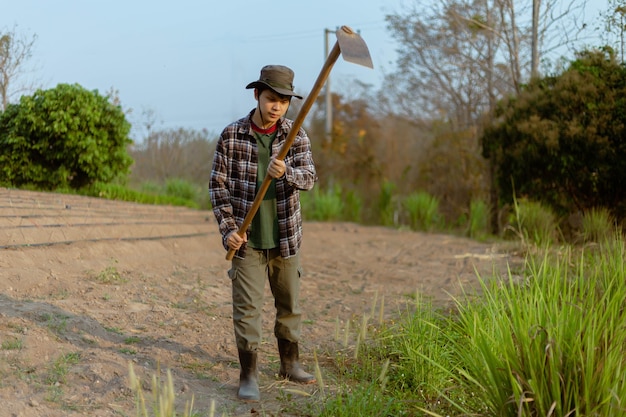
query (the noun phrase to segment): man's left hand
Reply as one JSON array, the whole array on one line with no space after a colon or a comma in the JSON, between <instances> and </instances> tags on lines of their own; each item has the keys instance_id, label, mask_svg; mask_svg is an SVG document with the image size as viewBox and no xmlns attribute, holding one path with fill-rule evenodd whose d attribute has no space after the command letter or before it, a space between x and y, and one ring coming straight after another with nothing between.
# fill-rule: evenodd
<instances>
[{"instance_id":1,"label":"man's left hand","mask_svg":"<svg viewBox=\"0 0 626 417\"><path fill-rule=\"evenodd\" d=\"M286 166L284 161L275 158L271 158L268 168L268 174L273 178L279 178L283 176L285 172Z\"/></svg>"}]
</instances>

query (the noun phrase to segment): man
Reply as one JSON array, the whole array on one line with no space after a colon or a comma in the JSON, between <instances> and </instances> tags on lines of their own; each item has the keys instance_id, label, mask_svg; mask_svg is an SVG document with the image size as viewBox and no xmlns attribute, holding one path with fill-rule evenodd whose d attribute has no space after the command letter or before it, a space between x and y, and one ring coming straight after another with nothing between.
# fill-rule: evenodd
<instances>
[{"instance_id":1,"label":"man","mask_svg":"<svg viewBox=\"0 0 626 417\"><path fill-rule=\"evenodd\" d=\"M244 400L256 401L260 400L257 366L257 352L261 341L262 311L265 280L269 281L276 308L274 331L277 340L280 359L280 376L299 383L314 383L314 377L303 370L299 362L299 343L301 326L301 314L299 305L300 277L299 251L302 239L302 220L298 190L310 190L317 179L309 139L303 129L299 130L284 160L279 160L274 157L281 149L293 124L291 120L285 118L292 97L303 98L294 93L293 70L281 65L267 65L260 70L260 79L247 85L246 89L253 89L257 105L247 116L228 125L221 134L216 147L209 188L214 213L218 222L224 247L235 251L229 275L232 285L233 323L241 370L238 397ZM237 232L252 204L258 189L268 173L273 180L249 228L242 238Z\"/></svg>"}]
</instances>

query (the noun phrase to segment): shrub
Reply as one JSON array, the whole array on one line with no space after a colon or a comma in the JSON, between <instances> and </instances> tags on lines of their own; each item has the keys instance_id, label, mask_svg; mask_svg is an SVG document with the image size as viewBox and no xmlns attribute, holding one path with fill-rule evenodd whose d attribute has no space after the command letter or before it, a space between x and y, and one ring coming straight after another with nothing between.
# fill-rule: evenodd
<instances>
[{"instance_id":1,"label":"shrub","mask_svg":"<svg viewBox=\"0 0 626 417\"><path fill-rule=\"evenodd\" d=\"M505 203L513 202L515 193L532 196L548 205L560 216L580 210L586 211L593 207L608 207L620 221L626 216L626 189L620 183L626 168L626 161L623 156L626 149L626 103L624 99L626 84L626 68L610 47L579 52L577 58L560 74L534 79L517 95L501 102L496 109L493 125L487 127L483 136L484 154L496 165L495 178L499 186L499 198Z\"/></svg>"},{"instance_id":2,"label":"shrub","mask_svg":"<svg viewBox=\"0 0 626 417\"><path fill-rule=\"evenodd\" d=\"M378 215L380 220L380 224L384 226L393 226L395 223L395 218L396 212L394 204L394 196L396 189L396 185L389 181L385 181L382 185L379 195L378 204Z\"/></svg>"},{"instance_id":3,"label":"shrub","mask_svg":"<svg viewBox=\"0 0 626 417\"><path fill-rule=\"evenodd\" d=\"M131 141L129 137L130 126L122 110L96 91L89 91L78 85L59 84L56 88L36 91L33 96L23 96L18 104L9 105L6 111L0 114L0 182L17 187L32 186L38 189L53 190L66 187L79 189L97 182L107 182L128 173L132 160L126 150Z\"/></svg>"},{"instance_id":4,"label":"shrub","mask_svg":"<svg viewBox=\"0 0 626 417\"><path fill-rule=\"evenodd\" d=\"M439 203L438 199L425 192L419 192L407 196L403 201L403 207L408 212L409 218L409 225L413 230L426 231L432 231L437 227L440 220L439 209Z\"/></svg>"},{"instance_id":5,"label":"shrub","mask_svg":"<svg viewBox=\"0 0 626 417\"><path fill-rule=\"evenodd\" d=\"M194 201L198 199L198 194L199 194L197 186L185 180L181 179L174 178L166 181L165 187L165 191L166 195Z\"/></svg>"},{"instance_id":6,"label":"shrub","mask_svg":"<svg viewBox=\"0 0 626 417\"><path fill-rule=\"evenodd\" d=\"M615 236L616 227L612 216L607 208L594 208L583 214L582 225L583 238L585 242L590 242L603 243Z\"/></svg>"},{"instance_id":7,"label":"shrub","mask_svg":"<svg viewBox=\"0 0 626 417\"><path fill-rule=\"evenodd\" d=\"M457 332L461 337L452 339L450 349L461 357L458 374L452 370L449 374L469 391L475 393L483 407L483 415L516 416L609 416L624 415L623 400L626 396L626 384L622 376L626 360L626 317L623 306L626 289L623 240L618 239L596 251L583 253L578 259L571 251L553 256L548 254L527 264L529 278L521 283L511 277L508 285L484 285L483 303L470 303L461 306Z\"/></svg>"},{"instance_id":8,"label":"shrub","mask_svg":"<svg viewBox=\"0 0 626 417\"><path fill-rule=\"evenodd\" d=\"M470 238L479 238L488 234L488 228L489 210L487 204L481 200L472 200L470 204L468 227L467 233Z\"/></svg>"},{"instance_id":9,"label":"shrub","mask_svg":"<svg viewBox=\"0 0 626 417\"><path fill-rule=\"evenodd\" d=\"M509 222L519 237L526 243L530 243L543 247L551 245L557 241L558 233L559 229L556 217L552 210L548 207L544 206L540 203L526 199L515 200L515 211L510 217Z\"/></svg>"},{"instance_id":10,"label":"shrub","mask_svg":"<svg viewBox=\"0 0 626 417\"><path fill-rule=\"evenodd\" d=\"M306 196L311 199L307 202L307 219L319 221L331 221L340 220L344 209L344 205L340 195L340 190L337 186L334 190L327 190L326 192L322 192L319 188L314 188L312 192Z\"/></svg>"}]
</instances>

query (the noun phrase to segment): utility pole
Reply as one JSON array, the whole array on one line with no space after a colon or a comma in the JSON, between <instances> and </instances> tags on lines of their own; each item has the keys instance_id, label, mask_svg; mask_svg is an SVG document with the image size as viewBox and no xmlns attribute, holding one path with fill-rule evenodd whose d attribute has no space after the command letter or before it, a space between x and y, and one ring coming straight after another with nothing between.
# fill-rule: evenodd
<instances>
[{"instance_id":1,"label":"utility pole","mask_svg":"<svg viewBox=\"0 0 626 417\"><path fill-rule=\"evenodd\" d=\"M326 79L325 92L325 114L326 118L325 129L326 139L329 143L331 141L332 131L332 101L330 85L330 76ZM330 34L335 33L335 31L329 29L325 29L324 33L325 37L325 54L324 59L326 60L330 52L329 37Z\"/></svg>"},{"instance_id":2,"label":"utility pole","mask_svg":"<svg viewBox=\"0 0 626 417\"><path fill-rule=\"evenodd\" d=\"M535 78L539 75L538 72L538 34L539 16L540 0L533 0L532 5L532 35L531 70L531 78Z\"/></svg>"}]
</instances>

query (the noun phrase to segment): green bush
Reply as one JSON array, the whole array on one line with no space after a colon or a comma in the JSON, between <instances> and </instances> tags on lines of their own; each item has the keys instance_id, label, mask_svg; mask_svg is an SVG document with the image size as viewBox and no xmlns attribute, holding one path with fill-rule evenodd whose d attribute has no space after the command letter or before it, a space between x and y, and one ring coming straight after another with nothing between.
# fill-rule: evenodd
<instances>
[{"instance_id":1,"label":"green bush","mask_svg":"<svg viewBox=\"0 0 626 417\"><path fill-rule=\"evenodd\" d=\"M560 74L535 79L519 94L502 101L496 110L493 124L485 129L483 140L484 155L492 160L496 167L496 180L499 186L499 198L506 203L512 202L515 194L531 196L549 206L560 216L580 210L586 211L594 207L608 207L620 222L626 215L626 189L621 183L626 167L626 99L626 68L611 47L580 52L575 60Z\"/></svg>"},{"instance_id":2,"label":"green bush","mask_svg":"<svg viewBox=\"0 0 626 417\"><path fill-rule=\"evenodd\" d=\"M439 203L438 199L425 192L418 192L410 195L405 198L402 203L404 208L407 212L409 217L409 225L413 230L424 231L431 231L437 228L440 222L439 207Z\"/></svg>"},{"instance_id":3,"label":"green bush","mask_svg":"<svg viewBox=\"0 0 626 417\"><path fill-rule=\"evenodd\" d=\"M509 416L623 416L626 385L623 374L626 364L626 317L623 306L626 290L623 241L618 239L596 251L575 256L573 252L548 254L527 263L528 279L522 283L512 278L506 285L484 285L483 302L462 305L456 333L460 336L453 340L450 349L459 355L461 367L449 374L454 380L476 395L488 415Z\"/></svg>"},{"instance_id":4,"label":"green bush","mask_svg":"<svg viewBox=\"0 0 626 417\"><path fill-rule=\"evenodd\" d=\"M393 226L396 222L396 208L394 202L395 199L396 185L389 181L385 181L381 187L378 200L378 215L381 226Z\"/></svg>"},{"instance_id":5,"label":"green bush","mask_svg":"<svg viewBox=\"0 0 626 417\"><path fill-rule=\"evenodd\" d=\"M323 191L316 186L311 192L304 192L300 194L303 213L306 220L317 221L344 221L359 222L361 219L361 211L362 203L358 196L353 192L344 192L340 186L336 185L333 189Z\"/></svg>"},{"instance_id":6,"label":"green bush","mask_svg":"<svg viewBox=\"0 0 626 417\"><path fill-rule=\"evenodd\" d=\"M620 234L612 240L577 253L573 248L557 251L548 251L527 259L521 278L512 273L503 281L499 275L480 279L481 289L456 299L456 309L436 310L417 296L415 309L380 329L368 325L372 341L360 336L362 347L353 349L360 354L352 360L346 370L338 363L340 378L350 377L349 391L329 400L322 415L340 415L491 416L525 417L546 416L625 416L626 381L622 375L626 365L626 316L623 305L626 294L626 249ZM375 380L379 368L381 377Z\"/></svg>"},{"instance_id":7,"label":"green bush","mask_svg":"<svg viewBox=\"0 0 626 417\"><path fill-rule=\"evenodd\" d=\"M127 174L132 161L127 152L127 146L132 142L129 138L130 126L121 108L111 103L108 98L95 91L89 91L78 85L59 84L56 88L36 91L33 96L23 96L18 104L10 104L4 113L0 113L0 183L17 187L30 186L43 190L52 190L63 188L79 189L97 182L107 182Z\"/></svg>"},{"instance_id":8,"label":"green bush","mask_svg":"<svg viewBox=\"0 0 626 417\"><path fill-rule=\"evenodd\" d=\"M515 212L509 217L509 223L517 235L524 243L528 243L543 247L546 247L558 241L559 229L558 222L554 213L549 207L545 206L540 203L526 199L515 200Z\"/></svg>"},{"instance_id":9,"label":"green bush","mask_svg":"<svg viewBox=\"0 0 626 417\"><path fill-rule=\"evenodd\" d=\"M151 194L159 194L162 192L162 188L163 188L161 185L154 181L145 181L140 184L138 188L142 193Z\"/></svg>"},{"instance_id":10,"label":"green bush","mask_svg":"<svg viewBox=\"0 0 626 417\"><path fill-rule=\"evenodd\" d=\"M483 200L471 200L470 207L467 235L471 238L481 238L489 234L489 230L488 228L489 212L488 206Z\"/></svg>"},{"instance_id":11,"label":"green bush","mask_svg":"<svg viewBox=\"0 0 626 417\"><path fill-rule=\"evenodd\" d=\"M170 195L133 190L123 185L110 183L96 183L89 187L84 188L80 190L80 194L114 200L133 202L144 204L153 204L162 205L183 206L197 209L201 206L197 201L188 199L180 196Z\"/></svg>"},{"instance_id":12,"label":"green bush","mask_svg":"<svg viewBox=\"0 0 626 417\"><path fill-rule=\"evenodd\" d=\"M582 215L582 228L583 238L585 242L590 242L603 243L615 237L616 233L616 226L612 216L607 208L593 208Z\"/></svg>"},{"instance_id":13,"label":"green bush","mask_svg":"<svg viewBox=\"0 0 626 417\"><path fill-rule=\"evenodd\" d=\"M173 178L175 179L167 179L165 186L165 194L169 196L176 197L183 199L195 201L198 199L199 192L197 186L185 180L181 179Z\"/></svg>"},{"instance_id":14,"label":"green bush","mask_svg":"<svg viewBox=\"0 0 626 417\"><path fill-rule=\"evenodd\" d=\"M319 221L335 221L341 219L344 206L340 196L333 190L322 191L316 186L311 192L301 193L302 206L304 206L306 220Z\"/></svg>"}]
</instances>

